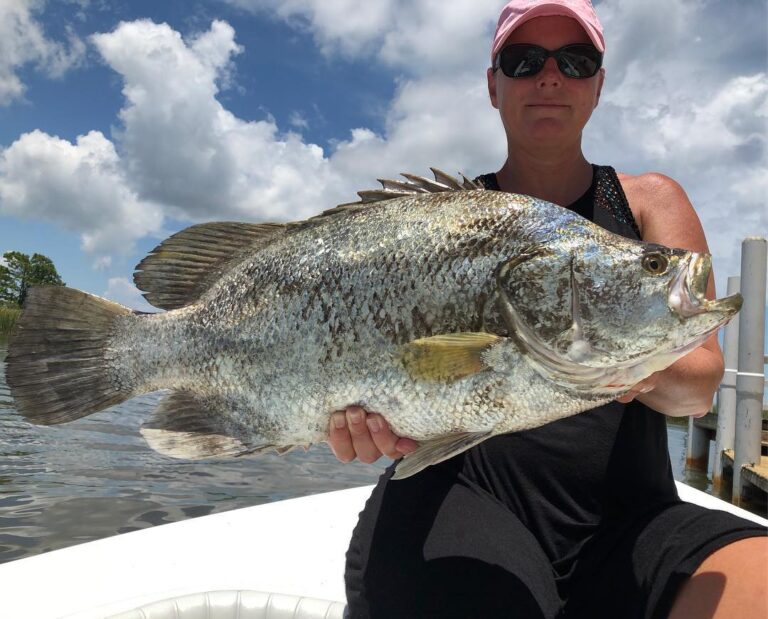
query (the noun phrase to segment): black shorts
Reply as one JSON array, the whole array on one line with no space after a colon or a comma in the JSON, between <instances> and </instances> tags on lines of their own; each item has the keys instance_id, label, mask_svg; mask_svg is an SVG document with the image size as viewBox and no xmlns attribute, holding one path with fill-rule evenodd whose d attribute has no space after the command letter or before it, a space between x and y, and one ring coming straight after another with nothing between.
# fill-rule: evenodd
<instances>
[{"instance_id":1,"label":"black shorts","mask_svg":"<svg viewBox=\"0 0 768 619\"><path fill-rule=\"evenodd\" d=\"M632 518L610 518L590 530L584 542L565 564L554 564L522 521L504 504L471 479L450 467L432 467L406 480L388 482L392 469L383 475L361 515L347 554L346 585L350 619L429 617L616 618L624 619L666 617L681 585L710 553L738 539L766 535L766 528L726 512L711 510L677 500L659 503L633 513Z\"/></svg>"}]
</instances>

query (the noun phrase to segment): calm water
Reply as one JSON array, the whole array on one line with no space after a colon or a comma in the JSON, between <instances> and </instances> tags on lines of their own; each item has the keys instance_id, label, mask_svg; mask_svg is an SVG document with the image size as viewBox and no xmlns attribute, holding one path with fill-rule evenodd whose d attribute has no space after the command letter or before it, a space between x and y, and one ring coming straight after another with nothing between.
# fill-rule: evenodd
<instances>
[{"instance_id":1,"label":"calm water","mask_svg":"<svg viewBox=\"0 0 768 619\"><path fill-rule=\"evenodd\" d=\"M28 424L14 410L4 378L6 345L0 341L0 563L91 540L161 524L287 498L373 483L385 465L339 464L325 445L313 447L308 453L294 452L281 457L275 454L216 462L196 463L165 458L148 449L138 430L162 397L159 393L140 397L109 410L62 426L44 427ZM699 473L684 478L685 428L670 427L669 438L675 477L704 490L710 485L706 477Z\"/></svg>"}]
</instances>

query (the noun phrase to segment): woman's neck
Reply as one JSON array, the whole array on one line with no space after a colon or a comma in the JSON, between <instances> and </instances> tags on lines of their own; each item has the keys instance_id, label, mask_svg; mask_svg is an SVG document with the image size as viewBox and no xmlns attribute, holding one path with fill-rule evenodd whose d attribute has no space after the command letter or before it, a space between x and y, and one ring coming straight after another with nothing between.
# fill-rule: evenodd
<instances>
[{"instance_id":1,"label":"woman's neck","mask_svg":"<svg viewBox=\"0 0 768 619\"><path fill-rule=\"evenodd\" d=\"M592 183L593 170L591 166L584 157L580 149L576 152L552 154L548 153L546 157L536 154L527 153L521 149L511 150L503 166L497 173L497 180L501 190L529 195L561 205L566 206L572 203L585 193Z\"/></svg>"}]
</instances>

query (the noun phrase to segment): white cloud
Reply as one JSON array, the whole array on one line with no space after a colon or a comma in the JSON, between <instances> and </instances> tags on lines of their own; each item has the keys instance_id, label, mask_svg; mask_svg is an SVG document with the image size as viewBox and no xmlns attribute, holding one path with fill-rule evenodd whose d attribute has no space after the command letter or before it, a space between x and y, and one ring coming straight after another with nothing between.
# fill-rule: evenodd
<instances>
[{"instance_id":1,"label":"white cloud","mask_svg":"<svg viewBox=\"0 0 768 619\"><path fill-rule=\"evenodd\" d=\"M157 312L158 310L147 302L141 293L132 282L123 277L109 278L107 290L103 292L101 296L132 309L145 312Z\"/></svg>"},{"instance_id":2,"label":"white cloud","mask_svg":"<svg viewBox=\"0 0 768 619\"><path fill-rule=\"evenodd\" d=\"M476 71L477 77L484 82L484 70L490 63L489 51L491 38L499 10L505 3L498 0L479 0L459 2L447 2L439 0L424 0L417 2L402 0L397 3L392 26L386 33L380 55L381 59L391 65L400 67L412 74L424 76L440 76L446 80L463 72Z\"/></svg>"},{"instance_id":3,"label":"white cloud","mask_svg":"<svg viewBox=\"0 0 768 619\"><path fill-rule=\"evenodd\" d=\"M353 57L363 53L373 51L393 25L394 17L400 2L395 0L377 0L361 3L357 0L224 0L228 3L247 10L282 19L300 30L312 33L320 49L327 55L338 53L348 57Z\"/></svg>"},{"instance_id":4,"label":"white cloud","mask_svg":"<svg viewBox=\"0 0 768 619\"><path fill-rule=\"evenodd\" d=\"M313 36L320 50L328 56L338 55L353 59L371 56L388 65L403 69L410 74L456 73L479 64L483 67L488 64L487 56L495 20L504 2L499 0L471 0L448 2L441 0L379 0L363 3L353 0L224 0L228 3L253 12L278 18ZM474 53L480 50L485 54Z\"/></svg>"},{"instance_id":5,"label":"white cloud","mask_svg":"<svg viewBox=\"0 0 768 619\"><path fill-rule=\"evenodd\" d=\"M309 123L304 115L297 111L293 111L289 116L288 122L292 126L300 130L309 128Z\"/></svg>"},{"instance_id":6,"label":"white cloud","mask_svg":"<svg viewBox=\"0 0 768 619\"><path fill-rule=\"evenodd\" d=\"M24 95L25 87L17 73L18 69L31 63L52 77L60 77L68 70L79 63L85 55L85 45L72 30L68 30L68 40L66 44L47 39L40 24L33 15L42 10L45 0L1 0L0 5L0 105L6 105Z\"/></svg>"},{"instance_id":7,"label":"white cloud","mask_svg":"<svg viewBox=\"0 0 768 619\"><path fill-rule=\"evenodd\" d=\"M362 4L345 0L280 1L276 0L226 0L231 4L262 14L268 14L312 35L325 55L359 59L365 57L382 64L402 72L396 93L387 110L384 133L379 136L364 126L352 129L350 138L336 141L332 152L325 157L329 168L325 194L319 193L321 206L352 199L356 190L374 187L376 177L391 177L405 171L429 175L428 166L440 167L451 173L479 173L499 164L504 152L504 142L497 115L488 102L485 79L490 40L498 10L505 4L497 0L479 0L447 3L436 0L383 0Z\"/></svg>"},{"instance_id":8,"label":"white cloud","mask_svg":"<svg viewBox=\"0 0 768 619\"><path fill-rule=\"evenodd\" d=\"M56 223L67 229L81 233L83 250L96 256L130 252L134 241L158 230L162 222L162 210L149 202L140 200L127 185L121 163L112 143L96 130L78 137L75 143L35 130L20 137L0 154L0 213L21 218L39 219Z\"/></svg>"},{"instance_id":9,"label":"white cloud","mask_svg":"<svg viewBox=\"0 0 768 619\"><path fill-rule=\"evenodd\" d=\"M335 173L344 178L350 193L357 189L373 187L373 178L392 177L401 172L410 172L429 175L428 166L434 166L452 174L462 172L471 175L495 169L503 160L504 143L497 115L488 102L485 82L465 73L449 83L439 79L424 79L404 82L392 102L386 121L386 133L381 136L362 128L355 130L350 140L339 143L330 160Z\"/></svg>"},{"instance_id":10,"label":"white cloud","mask_svg":"<svg viewBox=\"0 0 768 619\"><path fill-rule=\"evenodd\" d=\"M301 217L316 211L315 196L322 193L328 181L328 164L320 147L303 143L299 135L280 132L273 120L247 122L237 118L216 100L218 79L226 72L232 55L241 52L234 39L234 30L224 22L214 21L210 30L187 42L167 25L142 20L119 25L112 33L95 35L93 41L103 58L123 78L126 103L120 114L123 125L118 137L125 164L133 185L142 197L166 205L169 213L178 218L197 220L220 216L249 219Z\"/></svg>"}]
</instances>

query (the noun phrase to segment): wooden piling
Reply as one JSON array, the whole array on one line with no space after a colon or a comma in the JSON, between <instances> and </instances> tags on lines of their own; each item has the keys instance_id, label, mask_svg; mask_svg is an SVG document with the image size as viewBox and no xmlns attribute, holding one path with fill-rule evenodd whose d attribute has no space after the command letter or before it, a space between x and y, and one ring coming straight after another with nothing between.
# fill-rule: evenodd
<instances>
[{"instance_id":1,"label":"wooden piling","mask_svg":"<svg viewBox=\"0 0 768 619\"><path fill-rule=\"evenodd\" d=\"M717 427L715 439L715 454L713 466L713 488L717 493L722 489L723 481L723 460L722 455L725 450L733 450L735 437L736 397L736 384L738 361L739 323L739 313L735 318L728 323L724 330L723 350L725 370L717 395ZM740 289L740 278L736 276L728 277L727 290L728 296L738 293Z\"/></svg>"},{"instance_id":2,"label":"wooden piling","mask_svg":"<svg viewBox=\"0 0 768 619\"><path fill-rule=\"evenodd\" d=\"M766 264L768 257L768 244L764 238L750 237L742 242L741 269L741 293L744 299L740 317L736 390L736 423L734 447L733 482L733 502L739 504L746 489L743 484L747 481L742 474L743 467L759 464L761 459L762 404L765 381L763 361L764 357L765 327Z\"/></svg>"},{"instance_id":3,"label":"wooden piling","mask_svg":"<svg viewBox=\"0 0 768 619\"><path fill-rule=\"evenodd\" d=\"M696 418L688 417L688 441L686 455L686 468L706 471L708 466L709 447L710 437L709 432L696 423Z\"/></svg>"}]
</instances>

